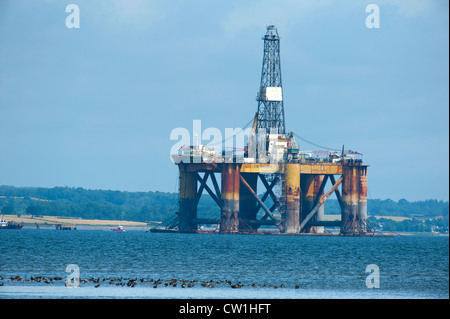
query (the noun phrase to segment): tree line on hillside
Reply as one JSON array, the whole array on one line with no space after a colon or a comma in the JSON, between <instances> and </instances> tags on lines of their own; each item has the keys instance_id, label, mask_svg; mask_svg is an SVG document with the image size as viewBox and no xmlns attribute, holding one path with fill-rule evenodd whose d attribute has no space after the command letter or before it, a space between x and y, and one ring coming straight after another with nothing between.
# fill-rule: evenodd
<instances>
[{"instance_id":1,"label":"tree line on hillside","mask_svg":"<svg viewBox=\"0 0 450 319\"><path fill-rule=\"evenodd\" d=\"M134 192L103 190L90 190L82 188L59 187L49 188L0 186L0 209L2 214L11 214L42 215L68 217L79 217L87 219L108 219L138 221L144 222L153 221L164 221L173 216L178 208L178 194L162 192ZM202 196L198 209L198 215L210 216L218 212L215 202L206 196Z\"/></svg>"},{"instance_id":2,"label":"tree line on hillside","mask_svg":"<svg viewBox=\"0 0 450 319\"><path fill-rule=\"evenodd\" d=\"M448 215L444 217L428 218L422 219L416 218L408 219L401 221L395 221L391 219L383 218L376 219L375 217L369 217L368 219L371 224L375 229L380 230L392 232L432 232L439 233L448 234L449 230L449 217Z\"/></svg>"},{"instance_id":3,"label":"tree line on hillside","mask_svg":"<svg viewBox=\"0 0 450 319\"><path fill-rule=\"evenodd\" d=\"M3 214L12 214L43 215L67 217L79 217L89 219L109 219L139 221L145 222L152 221L163 221L172 217L178 209L178 194L162 192L135 192L104 190L91 190L82 188L56 187L52 188L0 186L0 209ZM369 199L368 204L369 215L386 216L400 216L420 218L433 218L439 216L449 216L449 202L430 200L410 202L404 199L398 201L377 199L373 200ZM201 196L198 207L198 218L219 218L220 211L216 204L208 194ZM325 214L340 214L340 208L337 200L330 199L325 202ZM266 203L269 208L272 204L269 197Z\"/></svg>"}]
</instances>

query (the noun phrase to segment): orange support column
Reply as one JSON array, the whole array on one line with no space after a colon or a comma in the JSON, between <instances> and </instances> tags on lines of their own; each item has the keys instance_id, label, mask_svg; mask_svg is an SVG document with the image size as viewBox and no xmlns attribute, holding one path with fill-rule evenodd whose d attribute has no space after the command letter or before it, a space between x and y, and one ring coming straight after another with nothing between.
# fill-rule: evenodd
<instances>
[{"instance_id":1,"label":"orange support column","mask_svg":"<svg viewBox=\"0 0 450 319\"><path fill-rule=\"evenodd\" d=\"M220 226L219 233L237 233L239 225L239 190L240 178L239 167L237 164L233 164L223 164L222 169L222 189L221 193L223 204L221 213Z\"/></svg>"},{"instance_id":2,"label":"orange support column","mask_svg":"<svg viewBox=\"0 0 450 319\"><path fill-rule=\"evenodd\" d=\"M283 190L286 200L286 205L284 214L282 216L282 220L284 233L297 233L299 225L300 201L300 164L292 163L287 163L285 167L285 176L283 180L284 181Z\"/></svg>"},{"instance_id":3,"label":"orange support column","mask_svg":"<svg viewBox=\"0 0 450 319\"><path fill-rule=\"evenodd\" d=\"M359 204L358 211L358 215L361 222L361 227L363 232L367 232L367 166L362 166L359 171L360 179Z\"/></svg>"},{"instance_id":4,"label":"orange support column","mask_svg":"<svg viewBox=\"0 0 450 319\"><path fill-rule=\"evenodd\" d=\"M343 171L344 179L343 177L342 193L342 197L344 209L343 210L341 220L341 234L348 235L354 235L360 233L360 219L358 214L359 206L359 184L360 186L359 169L355 165L344 164Z\"/></svg>"}]
</instances>

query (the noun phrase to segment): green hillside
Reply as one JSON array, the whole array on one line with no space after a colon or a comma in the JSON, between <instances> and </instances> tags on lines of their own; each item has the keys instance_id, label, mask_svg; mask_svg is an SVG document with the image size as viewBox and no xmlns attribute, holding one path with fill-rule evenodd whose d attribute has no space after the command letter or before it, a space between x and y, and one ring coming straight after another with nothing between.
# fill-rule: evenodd
<instances>
[{"instance_id":1,"label":"green hillside","mask_svg":"<svg viewBox=\"0 0 450 319\"><path fill-rule=\"evenodd\" d=\"M20 214L43 215L67 217L77 217L93 219L111 219L137 221L145 222L150 221L163 221L173 216L178 208L178 194L161 192L135 192L104 190L92 190L81 188L59 187L51 188L0 186L0 209L3 214ZM448 219L449 211L449 202L430 200L410 202L403 199L398 201L374 199L368 199L368 206L369 216L401 216L419 219L432 219L441 216ZM219 216L219 210L215 202L207 195L203 195L198 206L198 217L213 218ZM337 200L330 199L325 204L326 214L340 214L340 209ZM271 203L267 203L270 208Z\"/></svg>"}]
</instances>

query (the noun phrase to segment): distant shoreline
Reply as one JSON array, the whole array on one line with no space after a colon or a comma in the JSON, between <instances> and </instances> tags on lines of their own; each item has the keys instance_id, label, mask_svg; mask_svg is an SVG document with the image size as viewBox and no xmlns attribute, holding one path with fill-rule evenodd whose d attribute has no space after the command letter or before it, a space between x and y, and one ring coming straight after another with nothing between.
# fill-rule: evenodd
<instances>
[{"instance_id":1,"label":"distant shoreline","mask_svg":"<svg viewBox=\"0 0 450 319\"><path fill-rule=\"evenodd\" d=\"M105 220L95 219L73 218L68 218L57 216L53 216L41 215L37 216L27 215L11 215L5 214L4 217L7 221L11 221L22 224L24 229L56 229L56 225L65 225L74 227L78 230L110 230L120 225L124 227L126 230L141 231L147 231L152 227L160 224L163 222L156 221L148 222L150 223L143 222L120 220ZM377 231L378 234L389 234L403 236L419 235L430 236L448 236L448 234L441 234L429 232L407 232ZM399 221L411 218L394 216L374 216L378 218L385 218ZM339 220L340 215L325 215L325 220Z\"/></svg>"},{"instance_id":2,"label":"distant shoreline","mask_svg":"<svg viewBox=\"0 0 450 319\"><path fill-rule=\"evenodd\" d=\"M16 213L11 215L5 214L4 216L6 220L24 224L28 226L29 224L34 225L38 224L39 226L61 224L73 224L81 226L119 226L117 225L127 226L144 227L157 225L162 223L159 221L143 222L120 220L94 219L87 219L79 217L64 217L60 216L38 215L27 215L23 214L19 217ZM390 219L396 221L402 221L412 218L397 216L375 216L377 219L382 218ZM330 214L326 214L323 216L325 221L331 221L340 220L341 215Z\"/></svg>"},{"instance_id":3,"label":"distant shoreline","mask_svg":"<svg viewBox=\"0 0 450 319\"><path fill-rule=\"evenodd\" d=\"M79 229L90 229L97 228L101 229L106 228L116 227L120 225L129 228L143 228L147 229L150 227L148 223L122 220L107 220L93 219L73 218L69 218L57 216L50 216L42 215L44 216L21 215L20 217L17 215L4 215L4 218L8 221L24 224L24 228L40 228L55 228L59 224L75 226ZM152 222L152 224L157 224L160 222Z\"/></svg>"}]
</instances>

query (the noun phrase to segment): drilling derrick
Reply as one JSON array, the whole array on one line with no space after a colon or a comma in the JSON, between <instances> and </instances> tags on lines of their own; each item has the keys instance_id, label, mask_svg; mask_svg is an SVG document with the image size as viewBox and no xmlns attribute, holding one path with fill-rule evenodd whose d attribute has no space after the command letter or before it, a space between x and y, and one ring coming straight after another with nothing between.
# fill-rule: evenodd
<instances>
[{"instance_id":1,"label":"drilling derrick","mask_svg":"<svg viewBox=\"0 0 450 319\"><path fill-rule=\"evenodd\" d=\"M280 38L274 25L267 26L267 32L263 38L264 42L264 51L261 78L260 87L256 99L258 102L258 129L265 129L266 133L273 132L271 133L285 134L285 123L283 102L282 85L280 58Z\"/></svg>"}]
</instances>

